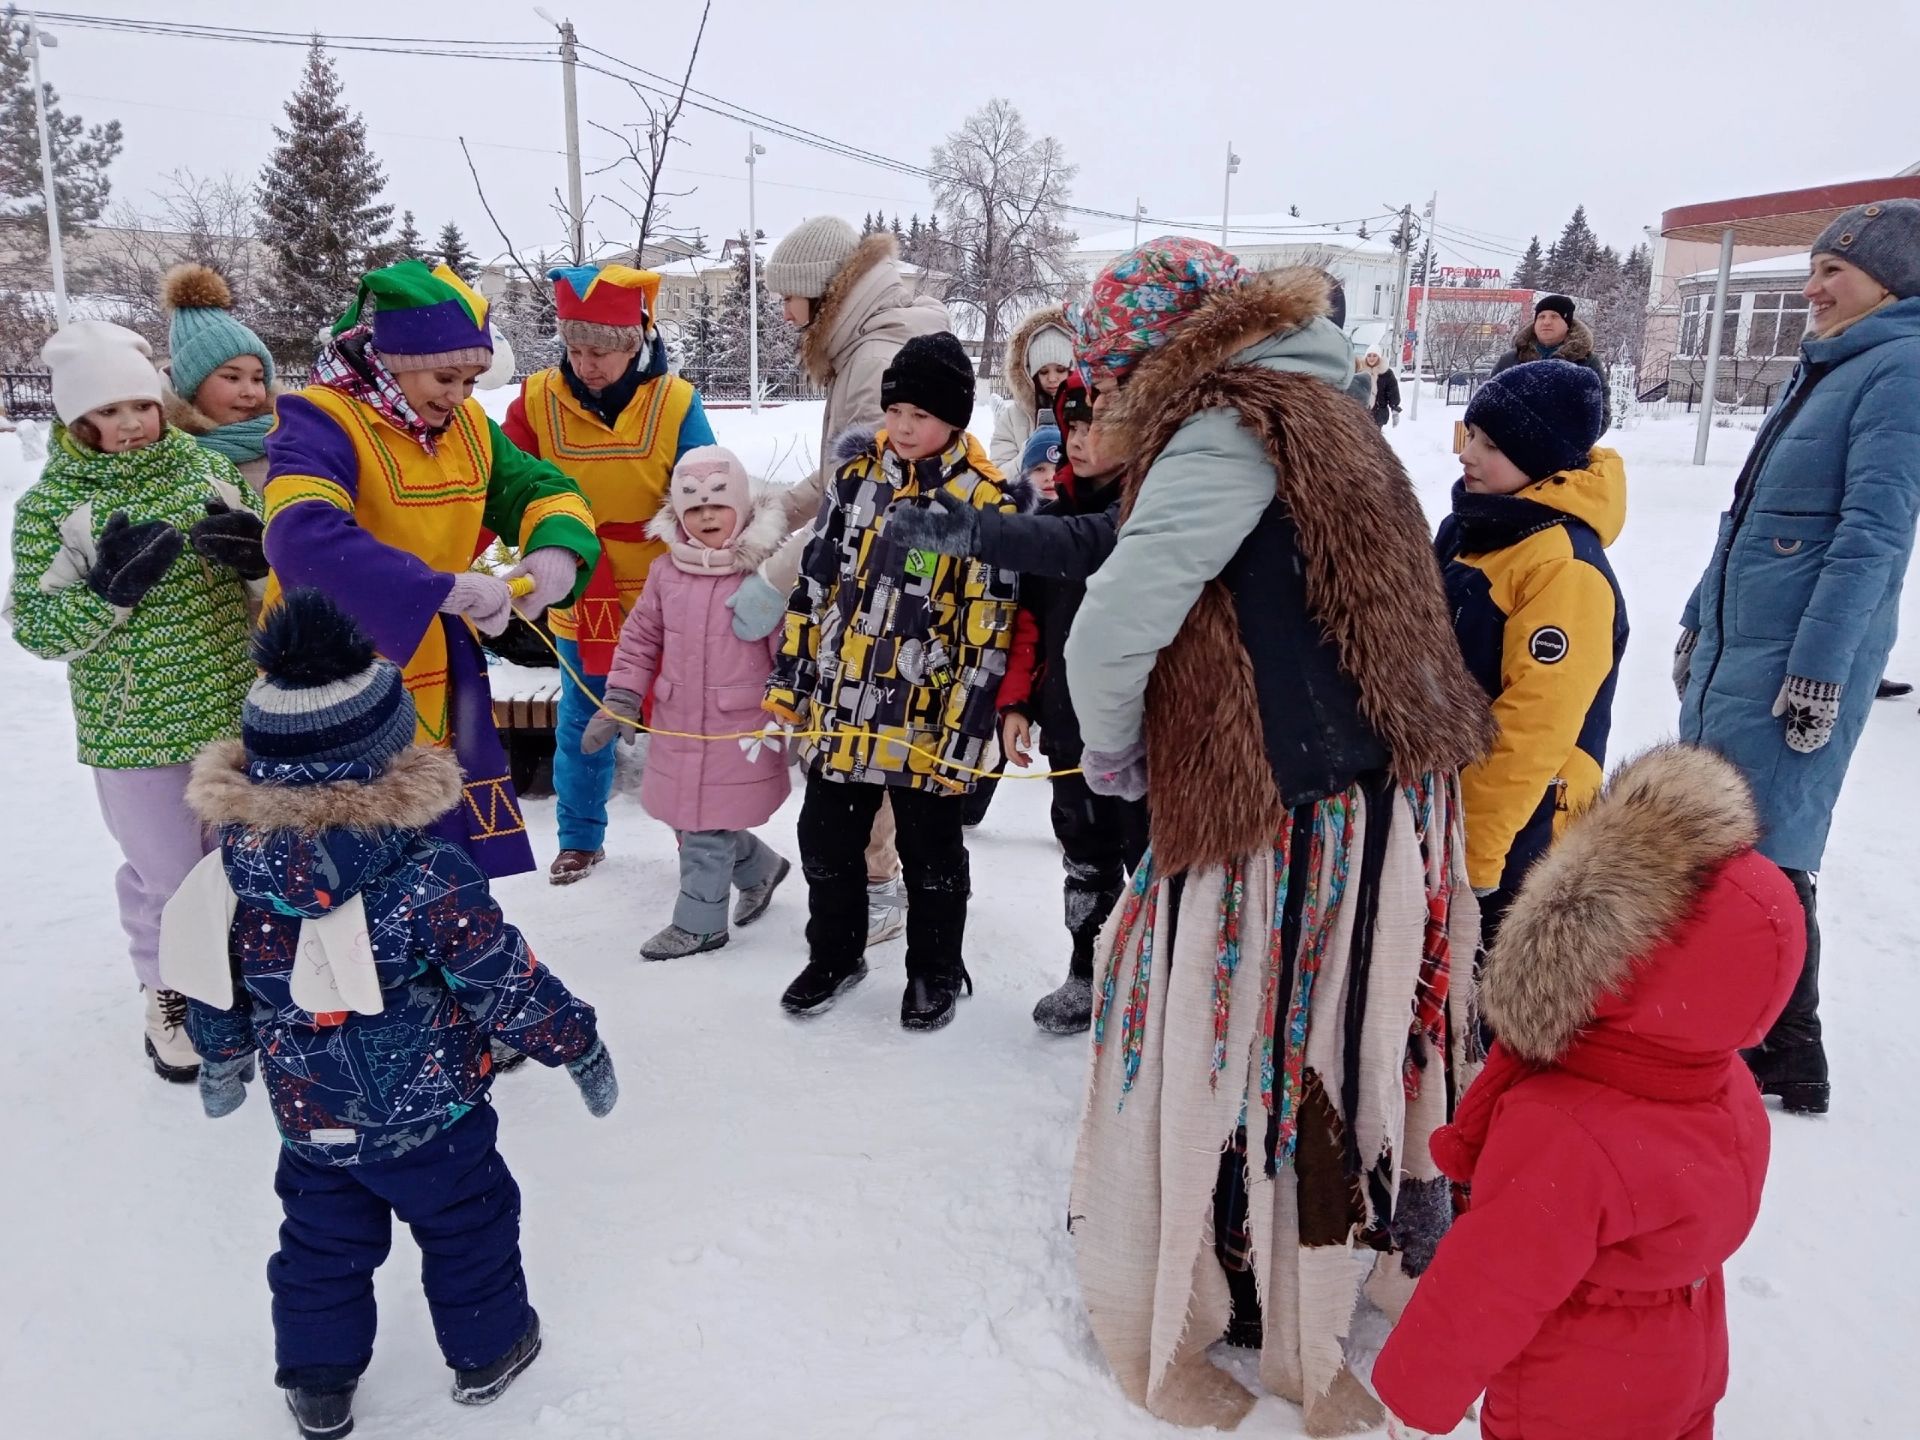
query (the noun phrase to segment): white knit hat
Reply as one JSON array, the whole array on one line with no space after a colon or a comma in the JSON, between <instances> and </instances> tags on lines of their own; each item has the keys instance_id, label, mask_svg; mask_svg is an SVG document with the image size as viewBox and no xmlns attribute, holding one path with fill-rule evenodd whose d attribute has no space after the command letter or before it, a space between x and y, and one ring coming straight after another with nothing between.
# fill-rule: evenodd
<instances>
[{"instance_id":1,"label":"white knit hat","mask_svg":"<svg viewBox=\"0 0 1920 1440\"><path fill-rule=\"evenodd\" d=\"M148 341L133 331L115 324L91 320L72 322L54 334L41 349L41 362L51 373L54 408L62 423L69 425L94 409L128 400L162 401L162 385Z\"/></svg>"},{"instance_id":2,"label":"white knit hat","mask_svg":"<svg viewBox=\"0 0 1920 1440\"><path fill-rule=\"evenodd\" d=\"M820 216L804 221L778 243L761 272L767 288L777 295L819 299L838 270L847 262L858 246L860 237L848 222L835 216Z\"/></svg>"},{"instance_id":3,"label":"white knit hat","mask_svg":"<svg viewBox=\"0 0 1920 1440\"><path fill-rule=\"evenodd\" d=\"M1048 324L1033 334L1027 345L1025 367L1029 374L1036 374L1049 363L1071 369L1073 361L1072 337L1064 326Z\"/></svg>"}]
</instances>

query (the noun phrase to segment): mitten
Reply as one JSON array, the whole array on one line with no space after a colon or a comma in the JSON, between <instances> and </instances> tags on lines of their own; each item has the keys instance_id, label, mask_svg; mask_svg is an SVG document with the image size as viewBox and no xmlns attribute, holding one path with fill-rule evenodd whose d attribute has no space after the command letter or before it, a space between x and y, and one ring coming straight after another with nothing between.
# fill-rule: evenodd
<instances>
[{"instance_id":1,"label":"mitten","mask_svg":"<svg viewBox=\"0 0 1920 1440\"><path fill-rule=\"evenodd\" d=\"M574 553L558 546L541 546L525 553L520 564L505 577L509 583L523 576L532 578L535 586L527 596L522 608L527 616L536 616L551 605L558 604L570 598L578 578L580 560Z\"/></svg>"},{"instance_id":2,"label":"mitten","mask_svg":"<svg viewBox=\"0 0 1920 1440\"><path fill-rule=\"evenodd\" d=\"M206 517L189 530L189 540L196 552L209 562L233 570L242 580L258 580L267 577L270 567L264 553L264 523L259 516L246 509L236 509L217 498L205 501Z\"/></svg>"},{"instance_id":3,"label":"mitten","mask_svg":"<svg viewBox=\"0 0 1920 1440\"><path fill-rule=\"evenodd\" d=\"M1799 753L1810 754L1822 749L1831 739L1837 721L1843 687L1839 683L1816 681L1789 675L1786 680L1772 709L1773 716L1786 718L1785 737L1788 747Z\"/></svg>"},{"instance_id":4,"label":"mitten","mask_svg":"<svg viewBox=\"0 0 1920 1440\"><path fill-rule=\"evenodd\" d=\"M581 751L586 754L595 754L616 738L632 744L638 732L632 725L622 724L615 716L631 721L637 720L641 707L640 697L632 691L615 687L606 689L602 704L603 708L595 713L586 726L581 742Z\"/></svg>"},{"instance_id":5,"label":"mitten","mask_svg":"<svg viewBox=\"0 0 1920 1440\"><path fill-rule=\"evenodd\" d=\"M254 1064L251 1054L225 1060L202 1060L199 1067L198 1089L205 1114L210 1118L221 1118L238 1109L246 1098L246 1083L252 1076Z\"/></svg>"},{"instance_id":6,"label":"mitten","mask_svg":"<svg viewBox=\"0 0 1920 1440\"><path fill-rule=\"evenodd\" d=\"M512 597L507 582L495 576L472 571L454 573L452 587L439 608L441 613L466 616L484 635L494 636L504 632L512 618Z\"/></svg>"},{"instance_id":7,"label":"mitten","mask_svg":"<svg viewBox=\"0 0 1920 1440\"><path fill-rule=\"evenodd\" d=\"M909 549L965 557L977 554L980 532L979 511L942 490L935 490L924 505L910 503L897 506L887 517L886 527L890 536Z\"/></svg>"},{"instance_id":8,"label":"mitten","mask_svg":"<svg viewBox=\"0 0 1920 1440\"><path fill-rule=\"evenodd\" d=\"M592 1048L580 1058L568 1063L566 1068L578 1087L588 1110L596 1118L603 1118L612 1111L618 1098L619 1088L612 1061L602 1041L596 1039Z\"/></svg>"},{"instance_id":9,"label":"mitten","mask_svg":"<svg viewBox=\"0 0 1920 1440\"><path fill-rule=\"evenodd\" d=\"M1144 799L1147 793L1147 770L1145 744L1137 740L1119 752L1104 752L1089 748L1084 751L1082 759L1083 780L1094 793L1132 801Z\"/></svg>"},{"instance_id":10,"label":"mitten","mask_svg":"<svg viewBox=\"0 0 1920 1440\"><path fill-rule=\"evenodd\" d=\"M737 639L749 642L765 639L779 626L787 608L787 598L756 572L749 575L724 604L733 612L732 629Z\"/></svg>"},{"instance_id":11,"label":"mitten","mask_svg":"<svg viewBox=\"0 0 1920 1440\"><path fill-rule=\"evenodd\" d=\"M1698 631L1693 629L1683 629L1673 654L1672 677L1678 697L1684 702L1690 679L1691 658L1697 645L1699 636Z\"/></svg>"},{"instance_id":12,"label":"mitten","mask_svg":"<svg viewBox=\"0 0 1920 1440\"><path fill-rule=\"evenodd\" d=\"M155 520L133 525L124 510L112 513L96 542L96 559L86 581L95 594L107 603L120 609L132 609L158 583L185 547L185 538L167 522Z\"/></svg>"}]
</instances>

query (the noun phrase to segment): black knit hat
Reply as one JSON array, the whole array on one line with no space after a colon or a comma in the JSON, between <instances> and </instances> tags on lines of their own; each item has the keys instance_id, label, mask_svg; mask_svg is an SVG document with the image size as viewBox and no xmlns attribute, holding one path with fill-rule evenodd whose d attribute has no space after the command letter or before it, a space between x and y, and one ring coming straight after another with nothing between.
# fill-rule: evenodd
<instances>
[{"instance_id":1,"label":"black knit hat","mask_svg":"<svg viewBox=\"0 0 1920 1440\"><path fill-rule=\"evenodd\" d=\"M1555 294L1542 297L1537 303L1534 312L1536 316L1545 311L1552 311L1558 314L1570 325L1574 318L1576 306L1574 300L1566 296Z\"/></svg>"},{"instance_id":2,"label":"black knit hat","mask_svg":"<svg viewBox=\"0 0 1920 1440\"><path fill-rule=\"evenodd\" d=\"M1531 481L1538 482L1563 471L1584 468L1604 428L1605 403L1599 379L1589 368L1553 358L1516 365L1493 377L1475 393L1466 410L1465 423L1481 430Z\"/></svg>"},{"instance_id":3,"label":"black knit hat","mask_svg":"<svg viewBox=\"0 0 1920 1440\"><path fill-rule=\"evenodd\" d=\"M945 331L909 339L901 348L882 376L881 403L883 408L898 404L912 404L960 430L971 422L975 396L975 376L972 364L958 338Z\"/></svg>"}]
</instances>

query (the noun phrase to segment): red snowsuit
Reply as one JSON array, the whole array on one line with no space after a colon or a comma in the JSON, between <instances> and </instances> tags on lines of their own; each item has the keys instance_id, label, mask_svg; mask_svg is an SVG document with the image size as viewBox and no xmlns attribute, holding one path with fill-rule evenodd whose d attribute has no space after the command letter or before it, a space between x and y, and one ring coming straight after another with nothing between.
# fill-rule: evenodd
<instances>
[{"instance_id":1,"label":"red snowsuit","mask_svg":"<svg viewBox=\"0 0 1920 1440\"><path fill-rule=\"evenodd\" d=\"M1472 1187L1471 1208L1445 1239L1375 1367L1378 1395L1405 1423L1445 1435L1484 1389L1481 1434L1489 1440L1703 1440L1729 1376L1722 1264L1746 1238L1757 1216L1769 1155L1769 1120L1753 1079L1734 1052L1761 1039L1789 995L1804 958L1804 914L1784 873L1749 848L1756 829L1745 788L1718 757L1676 746L1631 764L1528 879L1487 968L1482 1001L1502 1041L1432 1150L1443 1171ZM1745 815L1702 817L1695 806L1728 806L1735 796Z\"/></svg>"}]
</instances>

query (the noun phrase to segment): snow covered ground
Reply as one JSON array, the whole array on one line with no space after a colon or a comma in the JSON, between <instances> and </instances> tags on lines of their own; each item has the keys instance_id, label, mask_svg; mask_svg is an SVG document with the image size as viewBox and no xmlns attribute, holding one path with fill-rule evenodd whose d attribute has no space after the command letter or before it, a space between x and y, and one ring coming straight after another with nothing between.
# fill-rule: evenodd
<instances>
[{"instance_id":1,"label":"snow covered ground","mask_svg":"<svg viewBox=\"0 0 1920 1440\"><path fill-rule=\"evenodd\" d=\"M357 1403L361 1436L642 1440L712 1437L1169 1437L1179 1434L1124 1402L1080 1316L1063 1209L1086 1047L1035 1033L1027 1010L1065 970L1057 866L1042 783L1007 783L972 847L975 891L967 953L980 990L946 1032L908 1037L896 1025L901 945L877 953L872 980L818 1022L789 1022L775 998L801 962L804 893L797 877L761 923L718 954L664 966L637 962L638 941L666 920L676 885L672 837L627 798L617 798L609 864L571 891L521 876L497 887L508 914L573 988L596 1004L623 1081L622 1105L607 1121L590 1120L565 1074L527 1068L498 1085L503 1148L525 1192L525 1263L549 1339L542 1359L491 1409L468 1413L451 1404L404 1230L379 1281L383 1334ZM9 1435L85 1440L141 1436L269 1437L292 1433L275 1390L264 1263L275 1242L273 1125L260 1093L223 1124L204 1120L192 1090L156 1082L139 1052L139 1011L111 898L116 855L72 750L70 714L60 671L0 640L0 744L12 818L0 838L6 918L0 965L17 1019L0 1054L0 1089L16 1098L0 1216L8 1253L0 1304L0 1424ZM1920 786L1920 718L1908 702L1877 710L1842 800L1822 900L1835 1111L1826 1121L1776 1117L1772 1179L1758 1232L1729 1268L1735 1369L1719 1433L1738 1440L1908 1433L1915 1397L1910 1351L1920 1327L1910 1052L1920 992L1909 811ZM1712 466L1691 468L1692 424L1673 420L1618 433L1633 485L1630 524L1614 555L1636 626L1616 709L1616 756L1671 732L1668 650L1750 433L1716 430ZM755 466L799 474L818 442L818 406L714 414L717 431ZM1390 432L1437 520L1453 475L1450 412L1430 401L1422 420ZM0 436L0 501L31 482L30 436ZM1910 598L1894 674L1920 679L1920 600ZM1265 1399L1240 1434L1298 1434L1294 1408ZM551 799L527 804L537 852L552 854ZM765 832L790 856L796 801Z\"/></svg>"}]
</instances>

